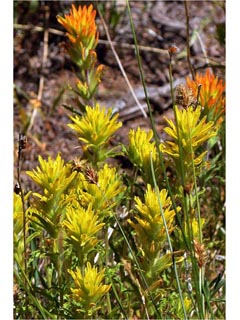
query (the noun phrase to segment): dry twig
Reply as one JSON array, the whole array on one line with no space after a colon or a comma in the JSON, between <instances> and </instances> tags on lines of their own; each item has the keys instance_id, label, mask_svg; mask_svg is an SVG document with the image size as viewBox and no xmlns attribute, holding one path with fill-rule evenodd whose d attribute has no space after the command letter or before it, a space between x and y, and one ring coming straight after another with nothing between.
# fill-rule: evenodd
<instances>
[{"instance_id":1,"label":"dry twig","mask_svg":"<svg viewBox=\"0 0 240 320\"><path fill-rule=\"evenodd\" d=\"M43 42L43 48L42 63L41 68L42 70L43 71L46 65L48 53L49 30L47 27L47 26L49 19L50 14L48 5L45 8L45 24ZM44 82L45 78L44 77L43 72L41 72L41 76L40 76L38 93L37 98L37 105L34 105L34 108L31 117L28 129L28 131L30 131L32 127L36 116L38 111L38 108L41 104L41 102L43 94L44 86Z\"/></svg>"},{"instance_id":2,"label":"dry twig","mask_svg":"<svg viewBox=\"0 0 240 320\"><path fill-rule=\"evenodd\" d=\"M112 43L108 29L101 13L100 10L98 10L99 14L100 17L104 27L107 37L113 53L121 71L126 82L133 97L136 103L140 109L144 117L147 118L147 115L144 109L138 100L132 87L129 81L124 69L116 51Z\"/></svg>"}]
</instances>

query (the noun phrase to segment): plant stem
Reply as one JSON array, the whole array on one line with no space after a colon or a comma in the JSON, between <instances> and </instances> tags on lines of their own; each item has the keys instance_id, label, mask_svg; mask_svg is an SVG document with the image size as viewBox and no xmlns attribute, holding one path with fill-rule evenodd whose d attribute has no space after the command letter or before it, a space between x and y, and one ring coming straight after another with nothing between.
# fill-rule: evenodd
<instances>
[{"instance_id":1,"label":"plant stem","mask_svg":"<svg viewBox=\"0 0 240 320\"><path fill-rule=\"evenodd\" d=\"M172 56L170 53L170 57L169 70L169 76L170 88L171 94L172 104L173 108L175 104L174 93L173 84L172 69Z\"/></svg>"},{"instance_id":2,"label":"plant stem","mask_svg":"<svg viewBox=\"0 0 240 320\"><path fill-rule=\"evenodd\" d=\"M202 282L199 283L199 276L197 264L195 256L195 250L193 242L193 237L192 222L189 216L187 201L187 195L183 194L183 203L184 221L186 221L187 227L188 241L186 238L186 242L188 243L187 247L190 251L190 254L193 267L193 275L194 285L196 289L197 299L198 305L198 309L200 313L200 317L202 318L203 314L201 306L203 304L200 302L202 293L201 294ZM177 138L179 151L180 171L181 177L181 181L180 186L181 184L183 191L185 188L185 173L184 164L183 147L182 142L180 139L179 125L178 121L177 110L177 106L174 105L173 80L172 73L172 54L170 54L169 73L170 84L173 103L173 107L175 120L176 124ZM193 154L192 143L190 144L191 154ZM190 142L191 143L191 137L189 137ZM194 167L194 173L195 171L195 165ZM198 207L200 207L198 201ZM195 178L196 180L196 173Z\"/></svg>"},{"instance_id":3,"label":"plant stem","mask_svg":"<svg viewBox=\"0 0 240 320\"><path fill-rule=\"evenodd\" d=\"M145 286L146 290L149 294L151 300L158 316L161 318L162 318L161 314L157 307L155 303L152 295L149 289L149 286L141 268L139 264L135 254L134 253L128 240L123 229L120 224L116 215L115 213L114 216L114 217L119 228L129 249L130 252L141 276L143 282Z\"/></svg>"},{"instance_id":4,"label":"plant stem","mask_svg":"<svg viewBox=\"0 0 240 320\"><path fill-rule=\"evenodd\" d=\"M128 319L128 317L121 303L121 299L120 299L116 289L115 287L114 280L113 282L111 276L110 278L111 286L112 288L116 299L122 312L124 315L125 319Z\"/></svg>"},{"instance_id":5,"label":"plant stem","mask_svg":"<svg viewBox=\"0 0 240 320\"><path fill-rule=\"evenodd\" d=\"M21 198L23 214L23 250L24 270L24 275L25 273L24 282L25 288L28 289L28 280L27 261L27 254L26 235L26 212L24 196L20 175L20 168L22 151L26 146L26 137L21 133L19 133L18 148L17 168L17 181ZM26 293L25 298L25 304L27 307L28 303L28 296Z\"/></svg>"},{"instance_id":6,"label":"plant stem","mask_svg":"<svg viewBox=\"0 0 240 320\"><path fill-rule=\"evenodd\" d=\"M200 84L198 85L197 96L195 108L197 108L198 104L199 104L200 92L202 85Z\"/></svg>"},{"instance_id":7,"label":"plant stem","mask_svg":"<svg viewBox=\"0 0 240 320\"><path fill-rule=\"evenodd\" d=\"M198 193L197 188L197 183L195 166L193 157L194 151L193 153L192 140L190 135L190 131L189 120L188 118L188 124L189 140L191 155L192 169L193 173L194 189L196 199L197 207L197 211L198 231L198 235L200 244L202 244L202 232L201 219L200 206ZM204 268L199 268L198 278L199 280L199 288L200 300L202 300L197 302L200 302L199 308L201 305L201 314L203 315L205 314L204 307L205 302L204 301L203 287L204 285ZM194 253L194 257L195 255L195 250L193 247ZM198 91L199 93L200 91L200 86Z\"/></svg>"},{"instance_id":8,"label":"plant stem","mask_svg":"<svg viewBox=\"0 0 240 320\"><path fill-rule=\"evenodd\" d=\"M189 16L188 9L187 0L184 0L185 13L186 21L186 34L187 50L187 59L189 67L193 80L195 80L195 72L191 63L190 56L190 35L189 20Z\"/></svg>"},{"instance_id":9,"label":"plant stem","mask_svg":"<svg viewBox=\"0 0 240 320\"><path fill-rule=\"evenodd\" d=\"M170 58L169 67L169 78L171 91L173 108L174 112L174 115L176 123L177 134L179 151L179 155L181 172L181 184L184 190L185 181L184 174L183 156L182 143L179 139L180 138L179 129L178 119L176 110L177 106L175 106L174 95L173 86L172 67L172 54L169 54Z\"/></svg>"},{"instance_id":10,"label":"plant stem","mask_svg":"<svg viewBox=\"0 0 240 320\"><path fill-rule=\"evenodd\" d=\"M133 174L133 178L131 182L130 197L128 204L128 213L131 210L132 206L132 204L134 196L134 184L137 179L137 171L138 171L136 167L134 167Z\"/></svg>"},{"instance_id":11,"label":"plant stem","mask_svg":"<svg viewBox=\"0 0 240 320\"><path fill-rule=\"evenodd\" d=\"M179 130L177 114L176 110L177 106L175 106L174 93L173 85L172 66L172 55L170 51L169 53L169 77L171 92L174 115L176 123L177 134L178 140L179 155L181 172L181 184L183 189L184 189L185 181L184 174L183 155L182 144L180 140L179 139ZM186 245L186 249L191 250L191 245L187 239L185 233L184 229L181 226L181 229L185 244ZM187 208L186 199L184 196L184 203L183 207L184 217L184 221L186 221L187 212ZM178 211L174 209L176 213ZM173 206L174 208L174 204L173 202Z\"/></svg>"},{"instance_id":12,"label":"plant stem","mask_svg":"<svg viewBox=\"0 0 240 320\"><path fill-rule=\"evenodd\" d=\"M105 234L105 266L108 267L109 263L108 255L109 247L108 233L106 228L104 228ZM107 300L107 306L108 314L110 314L112 310L111 305L110 295L108 291L106 296Z\"/></svg>"},{"instance_id":13,"label":"plant stem","mask_svg":"<svg viewBox=\"0 0 240 320\"><path fill-rule=\"evenodd\" d=\"M152 175L153 180L154 184L155 191L157 195L158 199L158 203L159 205L162 218L163 221L169 247L172 257L173 267L175 275L176 280L177 282L178 290L183 311L184 313L184 319L187 319L187 316L185 307L183 299L181 287L176 264L174 254L168 229L166 221L163 210L162 204L160 198L159 190L157 184L153 165L152 154L150 154L150 159Z\"/></svg>"}]
</instances>

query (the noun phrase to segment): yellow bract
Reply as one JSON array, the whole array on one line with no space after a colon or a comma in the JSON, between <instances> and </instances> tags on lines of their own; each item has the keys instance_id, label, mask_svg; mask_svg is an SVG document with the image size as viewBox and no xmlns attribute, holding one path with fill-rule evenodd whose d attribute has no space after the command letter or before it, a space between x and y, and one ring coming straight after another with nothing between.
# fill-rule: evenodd
<instances>
[{"instance_id":1,"label":"yellow bract","mask_svg":"<svg viewBox=\"0 0 240 320\"><path fill-rule=\"evenodd\" d=\"M69 164L65 165L63 160L59 153L54 161L51 157L48 157L48 160L44 160L40 155L38 158L40 166L38 166L36 170L29 171L25 172L32 178L32 180L40 186L46 195L64 191L69 185L72 181L76 174L76 172L71 172L71 167Z\"/></svg>"},{"instance_id":2,"label":"yellow bract","mask_svg":"<svg viewBox=\"0 0 240 320\"><path fill-rule=\"evenodd\" d=\"M81 118L77 117L70 117L74 124L69 124L69 127L76 131L76 132L80 134L79 140L83 141L89 147L93 146L98 147L106 143L115 131L122 126L122 122L117 122L118 115L117 114L112 117L112 110L110 109L106 112L106 108L102 108L97 103L95 108L89 107L91 106L86 106L86 114Z\"/></svg>"},{"instance_id":3,"label":"yellow bract","mask_svg":"<svg viewBox=\"0 0 240 320\"><path fill-rule=\"evenodd\" d=\"M65 219L62 224L65 228L69 243L73 245L74 249L78 252L81 257L95 247L98 242L97 237L97 233L101 230L105 223L99 223L97 214L92 210L92 206L90 203L86 210L80 206L77 202L76 202L66 208L66 215Z\"/></svg>"},{"instance_id":4,"label":"yellow bract","mask_svg":"<svg viewBox=\"0 0 240 320\"><path fill-rule=\"evenodd\" d=\"M194 150L195 150L204 142L210 138L216 135L216 133L213 126L213 122L206 122L206 117L200 120L201 110L200 106L195 109L192 106L187 109L180 110L176 107L175 107L178 126L178 129L172 121L165 118L170 127L165 128L164 130L169 136L173 138L174 142L178 142L179 139L185 151L190 149L191 143ZM165 151L175 155L175 151L179 149L176 143L172 145L168 141L167 144L170 148L166 148ZM173 148L171 153L171 145ZM176 153L179 155L179 152Z\"/></svg>"},{"instance_id":5,"label":"yellow bract","mask_svg":"<svg viewBox=\"0 0 240 320\"><path fill-rule=\"evenodd\" d=\"M184 166L185 178L185 182L192 181L192 161L194 161L194 166L200 166L207 151L204 151L199 154L195 153L202 145L212 137L216 136L216 128L214 125L213 121L206 122L206 116L201 119L201 108L199 105L195 110L191 105L189 108L181 110L176 106L175 107L176 119L177 125L170 120L165 118L165 119L169 125L169 127L164 128L165 132L172 138L172 140L168 140L161 144L161 148L162 152L166 153L174 160L176 167L177 172L179 177L181 176L181 163L180 154L182 158L182 162Z\"/></svg>"},{"instance_id":6,"label":"yellow bract","mask_svg":"<svg viewBox=\"0 0 240 320\"><path fill-rule=\"evenodd\" d=\"M146 256L150 259L155 258L165 244L166 238L166 233L162 217L161 210L162 208L169 232L173 231L173 220L175 215L175 211L171 209L172 203L170 197L168 197L167 190L163 188L160 192L160 197L161 208L160 208L157 194L148 183L147 190L144 197L145 202L143 203L139 197L135 197L136 208L138 211L134 217L137 221L137 224L130 220L128 220L129 224L135 229L137 237L141 244L144 252ZM177 211L181 210L178 206Z\"/></svg>"},{"instance_id":7,"label":"yellow bract","mask_svg":"<svg viewBox=\"0 0 240 320\"><path fill-rule=\"evenodd\" d=\"M85 268L83 274L77 266L76 271L68 270L74 281L75 288L71 288L72 296L74 301L79 303L87 310L89 315L91 314L91 310L96 304L110 289L112 285L106 285L102 284L104 277L105 268L99 272L96 267L92 267L88 261Z\"/></svg>"},{"instance_id":8,"label":"yellow bract","mask_svg":"<svg viewBox=\"0 0 240 320\"><path fill-rule=\"evenodd\" d=\"M153 137L153 133L150 129L148 133L144 130L142 130L138 127L136 131L130 128L129 135L129 145L127 149L128 156L130 161L139 169L140 169L145 183L152 182L151 161L152 156L153 165L155 170L155 176L158 177L160 169L160 164L156 146L155 142L150 142Z\"/></svg>"},{"instance_id":9,"label":"yellow bract","mask_svg":"<svg viewBox=\"0 0 240 320\"><path fill-rule=\"evenodd\" d=\"M73 200L68 196L68 192L73 184L77 173L76 171L73 172L70 164L65 164L59 153L55 160L50 157L46 160L39 156L40 167L39 165L36 170L28 171L26 172L32 179L36 183L41 187L42 191L41 193L33 193L33 198L31 204L30 210L39 221L41 225L45 228L52 237L57 237L59 227L62 219L63 219L66 205Z\"/></svg>"},{"instance_id":10,"label":"yellow bract","mask_svg":"<svg viewBox=\"0 0 240 320\"><path fill-rule=\"evenodd\" d=\"M106 163L103 168L99 170L98 175L98 180L95 184L90 182L85 179L82 183L77 190L78 196L80 202L83 207L87 207L90 202L94 210L96 210L99 215L101 219L109 215L112 210L118 203L121 198L121 194L125 191L125 187L120 176L116 171L116 168L110 168Z\"/></svg>"}]
</instances>

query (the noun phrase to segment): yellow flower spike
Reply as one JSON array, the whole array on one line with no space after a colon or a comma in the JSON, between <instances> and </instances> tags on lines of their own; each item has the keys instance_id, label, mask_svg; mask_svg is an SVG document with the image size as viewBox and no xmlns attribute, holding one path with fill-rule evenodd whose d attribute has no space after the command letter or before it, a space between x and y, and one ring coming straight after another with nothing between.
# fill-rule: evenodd
<instances>
[{"instance_id":1,"label":"yellow flower spike","mask_svg":"<svg viewBox=\"0 0 240 320\"><path fill-rule=\"evenodd\" d=\"M195 217L191 219L192 228L193 238L198 240L199 242L199 224L196 218ZM201 218L201 229L202 229L205 223L205 219L203 218ZM186 232L186 236L187 234L187 225L188 224L184 223L185 230Z\"/></svg>"},{"instance_id":2,"label":"yellow flower spike","mask_svg":"<svg viewBox=\"0 0 240 320\"><path fill-rule=\"evenodd\" d=\"M70 118L75 123L67 125L71 128L76 131L79 135L79 140L85 144L85 150L92 148L94 153L96 153L97 161L101 161L105 159L108 155L106 148L108 147L109 141L113 134L122 126L122 122L117 122L118 114L112 115L112 109L109 109L107 112L105 107L100 108L99 104L96 104L95 108L89 107L91 106L86 106L86 114L81 117L76 116Z\"/></svg>"},{"instance_id":3,"label":"yellow flower spike","mask_svg":"<svg viewBox=\"0 0 240 320\"><path fill-rule=\"evenodd\" d=\"M71 244L78 253L81 258L90 251L95 248L95 247L98 242L97 237L97 233L101 230L105 223L99 223L97 214L92 208L91 203L86 210L82 207L76 202L72 205L67 207L66 211L66 215L65 219L62 224L66 230L67 238L67 242Z\"/></svg>"},{"instance_id":4,"label":"yellow flower spike","mask_svg":"<svg viewBox=\"0 0 240 320\"><path fill-rule=\"evenodd\" d=\"M182 149L182 159L184 166L186 179L185 183L192 179L192 158L195 165L200 166L207 151L203 151L200 155L195 153L203 144L205 142L216 135L216 128L214 125L213 121L206 122L206 117L201 118L201 106L198 106L195 110L191 105L189 108L181 110L175 105L176 116L176 120L178 124L178 130L175 123L165 118L169 126L169 127L164 128L164 131L171 137L173 141L166 141L161 144L161 151L167 154L175 161L177 172L179 177L181 176L180 167L181 169L180 160L179 142Z\"/></svg>"},{"instance_id":5,"label":"yellow flower spike","mask_svg":"<svg viewBox=\"0 0 240 320\"><path fill-rule=\"evenodd\" d=\"M34 182L38 184L43 190L47 190L47 194L57 193L55 192L59 191L63 192L68 186L76 175L76 171L71 173L71 166L67 164L67 165L64 164L64 160L61 157L59 153L54 161L50 156L46 161L40 156L38 157L40 166L35 169L37 170L28 171L26 172L28 176L30 176Z\"/></svg>"},{"instance_id":6,"label":"yellow flower spike","mask_svg":"<svg viewBox=\"0 0 240 320\"><path fill-rule=\"evenodd\" d=\"M95 306L99 303L101 298L111 289L111 285L105 285L103 284L105 268L99 272L98 272L97 268L91 266L90 262L87 262L87 266L85 268L83 274L77 266L76 271L68 270L69 273L73 279L75 288L71 288L72 296L74 301L81 304L84 309L88 311L88 315L92 314L96 308Z\"/></svg>"},{"instance_id":7,"label":"yellow flower spike","mask_svg":"<svg viewBox=\"0 0 240 320\"><path fill-rule=\"evenodd\" d=\"M211 120L219 124L223 121L223 116L225 112L225 85L223 81L217 77L212 73L211 73L210 69L207 69L205 74L201 74L197 73L195 81L187 77L186 81L187 87L191 89L196 98L197 97L198 87L200 84L201 86L199 100L200 105L203 107L203 115L206 115L208 120Z\"/></svg>"},{"instance_id":8,"label":"yellow flower spike","mask_svg":"<svg viewBox=\"0 0 240 320\"><path fill-rule=\"evenodd\" d=\"M99 188L103 190L104 190L105 196L108 199L116 197L119 193L123 191L125 188L123 185L122 181L116 171L116 168L110 168L106 163L103 168L99 172Z\"/></svg>"},{"instance_id":9,"label":"yellow flower spike","mask_svg":"<svg viewBox=\"0 0 240 320\"><path fill-rule=\"evenodd\" d=\"M86 115L81 118L77 117L71 117L71 120L75 123L68 126L80 134L79 139L85 143L89 146L94 146L98 147L106 143L115 131L122 126L121 122L117 123L116 121L119 115L110 116L112 115L112 111L110 108L107 113L105 108L100 109L99 103L98 105L97 103L95 108L89 107L91 106L86 106Z\"/></svg>"},{"instance_id":10,"label":"yellow flower spike","mask_svg":"<svg viewBox=\"0 0 240 320\"><path fill-rule=\"evenodd\" d=\"M102 219L110 214L113 208L117 205L121 198L121 197L125 190L122 180L118 173L116 172L116 168L110 168L106 163L103 168L99 170L98 175L97 173L98 178L96 182L94 183L85 179L82 186L77 190L81 205L86 208L90 202L94 210L96 210L100 217Z\"/></svg>"},{"instance_id":11,"label":"yellow flower spike","mask_svg":"<svg viewBox=\"0 0 240 320\"><path fill-rule=\"evenodd\" d=\"M71 164L64 164L64 162L59 153L55 160L50 157L46 161L39 155L39 166L34 170L26 172L36 184L40 186L42 190L42 193L33 193L33 198L31 204L31 211L39 221L38 221L54 239L57 236L58 230L62 219L64 218L65 208L68 203L72 201L72 196L69 196L69 192L72 186L74 185L77 172L72 170Z\"/></svg>"},{"instance_id":12,"label":"yellow flower spike","mask_svg":"<svg viewBox=\"0 0 240 320\"><path fill-rule=\"evenodd\" d=\"M153 161L153 165L155 169L155 174L157 178L160 172L160 163L155 142L151 142L153 135L152 129L147 132L138 128L136 131L130 128L129 135L129 144L127 149L127 153L130 161L139 169L141 170L143 178L146 183L152 182L151 161L150 163L151 156Z\"/></svg>"},{"instance_id":13,"label":"yellow flower spike","mask_svg":"<svg viewBox=\"0 0 240 320\"><path fill-rule=\"evenodd\" d=\"M160 251L166 240L166 233L162 217L157 194L148 183L147 190L144 197L144 204L138 196L134 198L138 212L133 218L137 220L137 224L130 220L128 220L129 224L135 229L137 238L140 242L143 250L146 255L149 259L155 258ZM175 211L171 209L172 203L170 197L168 197L167 190L163 188L160 192L160 200L165 218L168 228L170 234L174 229L173 220L175 215ZM180 206L176 209L180 212ZM148 250L150 246L151 250Z\"/></svg>"},{"instance_id":14,"label":"yellow flower spike","mask_svg":"<svg viewBox=\"0 0 240 320\"><path fill-rule=\"evenodd\" d=\"M153 136L153 133L151 129L148 133L144 130L142 130L138 127L137 131L130 129L129 134L129 146L128 151L131 162L132 161L137 165L140 167L143 165L143 159L146 154L146 149L150 150L149 151L148 153L153 152L153 154L155 150L154 146L155 144L150 142Z\"/></svg>"},{"instance_id":15,"label":"yellow flower spike","mask_svg":"<svg viewBox=\"0 0 240 320\"><path fill-rule=\"evenodd\" d=\"M58 16L57 17L58 22L66 29L68 38L72 42L73 46L77 41L82 42L84 47L90 49L94 49L98 42L98 36L97 27L95 21L96 14L96 10L93 10L93 6L91 4L88 8L85 4L83 7L79 6L77 10L73 3L69 14L65 14L64 17Z\"/></svg>"}]
</instances>

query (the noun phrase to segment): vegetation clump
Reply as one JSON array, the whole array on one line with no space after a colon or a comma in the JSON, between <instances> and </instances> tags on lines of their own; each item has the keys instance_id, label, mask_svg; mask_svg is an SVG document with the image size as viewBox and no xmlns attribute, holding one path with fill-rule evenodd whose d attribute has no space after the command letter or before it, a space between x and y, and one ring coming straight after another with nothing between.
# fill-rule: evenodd
<instances>
[{"instance_id":1,"label":"vegetation clump","mask_svg":"<svg viewBox=\"0 0 240 320\"><path fill-rule=\"evenodd\" d=\"M98 64L96 49L99 36L96 23L96 11L91 4L77 7L73 4L69 13L56 19L66 29L68 41L67 48L70 57L78 69L76 87L71 89L75 96L78 110L70 115L68 125L78 137L81 150L79 158L66 163L59 152L55 158L43 159L40 154L38 168L27 171L27 175L36 186L38 191L25 193L22 187L14 194L14 280L18 290L15 294L15 318L72 319L98 318L103 319L215 319L224 317L224 276L220 273L213 277L211 273L214 248L219 243L216 237L211 240L207 227L208 222L217 225L218 218L214 200L215 189L213 178L222 174L220 182L223 187L224 135L225 111L224 82L207 69L205 73L197 73L195 79L186 78L186 84L181 86L181 100L177 99L173 106L174 119L165 118L166 141L159 141L155 134L156 130L153 121L151 130L147 131L139 127L128 132L128 145L112 145L112 141L122 125L112 108L103 107L95 99L96 91L101 80L104 67ZM111 160L118 156L126 157L132 166L132 172L128 174ZM171 71L173 58L171 53L169 61Z\"/></svg>"}]
</instances>

